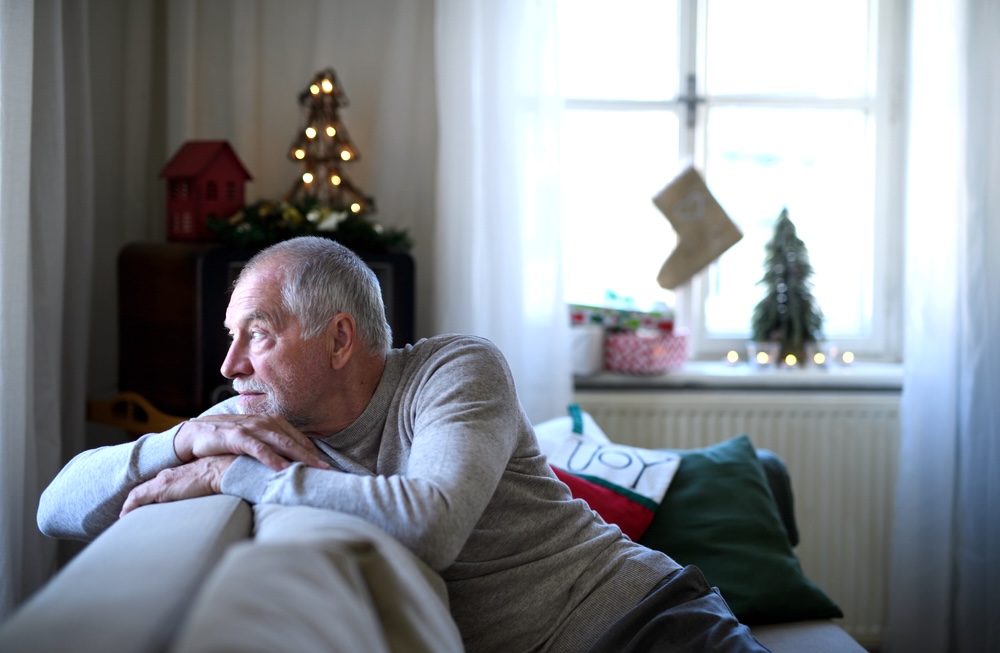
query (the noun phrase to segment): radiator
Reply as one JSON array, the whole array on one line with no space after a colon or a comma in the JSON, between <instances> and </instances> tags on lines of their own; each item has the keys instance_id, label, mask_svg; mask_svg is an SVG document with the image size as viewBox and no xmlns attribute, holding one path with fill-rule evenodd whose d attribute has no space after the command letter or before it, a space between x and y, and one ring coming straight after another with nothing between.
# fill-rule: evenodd
<instances>
[{"instance_id":1,"label":"radiator","mask_svg":"<svg viewBox=\"0 0 1000 653\"><path fill-rule=\"evenodd\" d=\"M630 391L578 391L574 399L591 415L612 440L645 448L699 448L745 432L757 447L772 450L785 460L791 475L801 541L796 551L806 575L826 591L846 614L839 624L867 649L879 648L886 615L888 558L899 436L899 392L862 392Z\"/></svg>"}]
</instances>

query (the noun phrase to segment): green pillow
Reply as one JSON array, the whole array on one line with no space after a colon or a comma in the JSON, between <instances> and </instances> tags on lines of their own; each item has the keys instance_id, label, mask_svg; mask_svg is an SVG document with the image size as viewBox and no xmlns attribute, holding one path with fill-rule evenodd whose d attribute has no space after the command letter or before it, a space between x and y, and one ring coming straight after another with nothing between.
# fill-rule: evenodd
<instances>
[{"instance_id":1,"label":"green pillow","mask_svg":"<svg viewBox=\"0 0 1000 653\"><path fill-rule=\"evenodd\" d=\"M704 449L680 451L682 458L679 468L649 527L639 541L646 546L666 553L679 563L699 567L711 585L717 587L737 617L747 625L843 617L841 610L817 585L804 576L799 561L793 552L766 479L764 471L749 437L741 435Z\"/></svg>"}]
</instances>

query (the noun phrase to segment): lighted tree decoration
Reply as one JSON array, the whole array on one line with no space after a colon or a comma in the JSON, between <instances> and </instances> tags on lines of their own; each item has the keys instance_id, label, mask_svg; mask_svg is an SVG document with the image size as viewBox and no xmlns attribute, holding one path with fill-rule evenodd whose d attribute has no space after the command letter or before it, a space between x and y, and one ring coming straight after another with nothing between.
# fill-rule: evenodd
<instances>
[{"instance_id":1,"label":"lighted tree decoration","mask_svg":"<svg viewBox=\"0 0 1000 653\"><path fill-rule=\"evenodd\" d=\"M356 251L372 253L390 250L410 249L412 242L405 229L385 228L366 217L375 211L374 200L359 190L343 173L343 166L358 160L359 156L339 118L338 109L347 105L347 99L334 71L328 68L315 75L309 85L299 96L299 103L305 108L305 123L290 150L290 159L303 165L303 172L282 201L260 200L225 218L210 218L207 225L226 244L237 247L259 247L297 236L316 235L331 238Z\"/></svg>"},{"instance_id":2,"label":"lighted tree decoration","mask_svg":"<svg viewBox=\"0 0 1000 653\"><path fill-rule=\"evenodd\" d=\"M758 342L772 342L780 344L780 360L791 354L799 361L805 361L804 352L807 343L815 343L820 337L823 321L823 317L812 294L810 278L813 273L805 243L797 236L795 227L788 215L788 210L783 208L775 225L773 237L766 247L765 275L759 283L767 286L767 293L755 308L752 320L753 339Z\"/></svg>"},{"instance_id":3,"label":"lighted tree decoration","mask_svg":"<svg viewBox=\"0 0 1000 653\"><path fill-rule=\"evenodd\" d=\"M343 172L343 166L358 160L360 155L339 118L339 109L348 105L347 97L333 69L328 68L317 73L299 96L299 104L306 109L305 125L292 145L289 156L293 161L302 163L303 171L285 198L292 203L312 204L336 214L363 214L375 211L374 200L359 190Z\"/></svg>"}]
</instances>

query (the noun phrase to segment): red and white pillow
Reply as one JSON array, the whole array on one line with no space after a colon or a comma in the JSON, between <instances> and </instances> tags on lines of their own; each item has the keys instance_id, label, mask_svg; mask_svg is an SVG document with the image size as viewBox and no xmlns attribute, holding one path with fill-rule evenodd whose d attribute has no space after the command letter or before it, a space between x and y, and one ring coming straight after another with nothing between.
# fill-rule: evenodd
<instances>
[{"instance_id":1,"label":"red and white pillow","mask_svg":"<svg viewBox=\"0 0 1000 653\"><path fill-rule=\"evenodd\" d=\"M647 449L616 444L607 437L590 415L571 405L569 416L555 419L536 425L535 430L541 450L559 478L569 487L574 497L582 499L606 521L618 525L632 540L638 540L649 526L680 464L680 456L675 452Z\"/></svg>"}]
</instances>

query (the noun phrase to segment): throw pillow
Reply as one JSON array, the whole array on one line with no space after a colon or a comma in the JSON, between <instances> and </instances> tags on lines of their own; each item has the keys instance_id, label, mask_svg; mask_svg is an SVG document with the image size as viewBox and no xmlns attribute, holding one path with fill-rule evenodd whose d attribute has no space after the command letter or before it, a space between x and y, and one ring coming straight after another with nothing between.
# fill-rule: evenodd
<instances>
[{"instance_id":1,"label":"throw pillow","mask_svg":"<svg viewBox=\"0 0 1000 653\"><path fill-rule=\"evenodd\" d=\"M553 471L559 479L569 487L573 497L584 500L592 510L598 513L607 523L617 525L627 537L635 541L643 534L652 522L655 510L622 492L620 488L616 489L600 485L556 467L552 466Z\"/></svg>"},{"instance_id":2,"label":"throw pillow","mask_svg":"<svg viewBox=\"0 0 1000 653\"><path fill-rule=\"evenodd\" d=\"M576 498L582 498L608 522L618 525L633 540L638 539L650 525L680 463L680 456L675 452L646 449L615 444L610 441L590 415L582 411L575 404L570 406L568 417L559 418L534 426L541 451L555 470L570 474L590 483L567 483ZM596 485L608 491L598 492L591 485Z\"/></svg>"},{"instance_id":3,"label":"throw pillow","mask_svg":"<svg viewBox=\"0 0 1000 653\"><path fill-rule=\"evenodd\" d=\"M533 425L536 436L540 443L560 442L568 436L573 435L578 435L595 442L606 444L611 444L611 440L596 422L590 414L580 409L579 404L570 404L566 416L552 419Z\"/></svg>"},{"instance_id":4,"label":"throw pillow","mask_svg":"<svg viewBox=\"0 0 1000 653\"><path fill-rule=\"evenodd\" d=\"M737 617L748 625L814 619L838 618L843 616L839 607L816 585L805 576L790 544L760 462L749 436L741 435L705 449L682 451L680 466L650 526L640 539L640 543L668 554L680 564L698 566L711 584L717 587Z\"/></svg>"}]
</instances>

